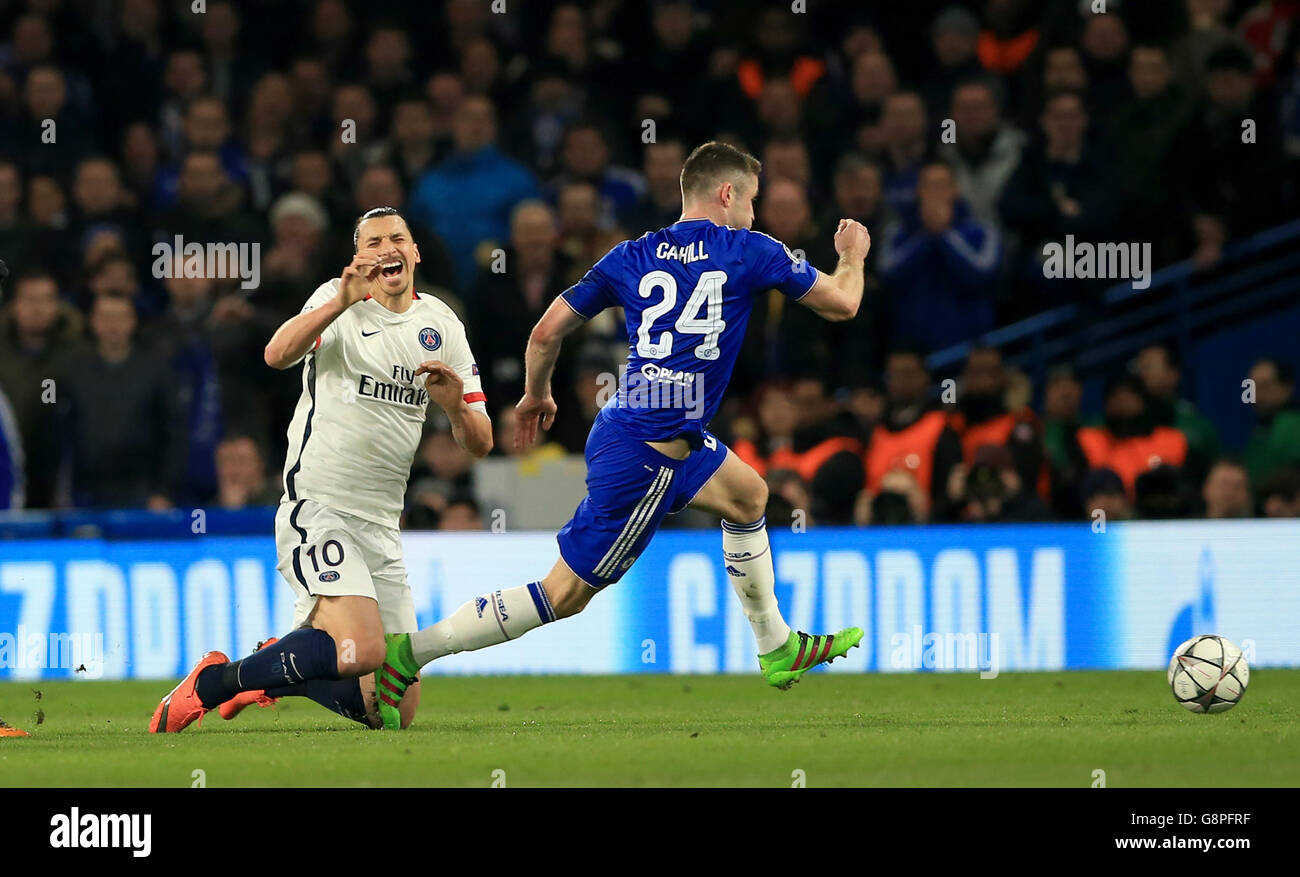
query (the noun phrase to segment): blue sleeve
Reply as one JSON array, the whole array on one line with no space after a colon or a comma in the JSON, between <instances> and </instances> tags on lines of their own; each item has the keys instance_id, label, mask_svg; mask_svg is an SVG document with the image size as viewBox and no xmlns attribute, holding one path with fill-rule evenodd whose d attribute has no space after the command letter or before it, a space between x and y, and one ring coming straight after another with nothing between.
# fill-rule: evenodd
<instances>
[{"instance_id":1,"label":"blue sleeve","mask_svg":"<svg viewBox=\"0 0 1300 877\"><path fill-rule=\"evenodd\" d=\"M755 292L775 287L793 300L799 300L810 291L817 280L818 272L805 258L799 258L781 242L763 233L750 231L747 238L746 259L750 266L749 281Z\"/></svg>"},{"instance_id":2,"label":"blue sleeve","mask_svg":"<svg viewBox=\"0 0 1300 877\"><path fill-rule=\"evenodd\" d=\"M616 255L622 248L617 246L598 261L578 282L562 293L562 298L577 314L585 319L590 320L606 308L620 306L620 302L609 278L611 273L617 274L618 261Z\"/></svg>"}]
</instances>

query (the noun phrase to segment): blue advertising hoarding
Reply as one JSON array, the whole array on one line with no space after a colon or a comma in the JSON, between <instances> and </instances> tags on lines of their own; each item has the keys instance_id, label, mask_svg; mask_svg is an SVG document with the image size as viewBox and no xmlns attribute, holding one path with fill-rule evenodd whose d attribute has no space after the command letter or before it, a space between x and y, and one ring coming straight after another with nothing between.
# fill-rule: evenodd
<instances>
[{"instance_id":1,"label":"blue advertising hoarding","mask_svg":"<svg viewBox=\"0 0 1300 877\"><path fill-rule=\"evenodd\" d=\"M863 644L827 672L991 671L1163 667L1174 645L1196 633L1217 632L1239 643L1256 666L1300 666L1300 521L1244 521L1113 524L1100 534L1086 524L845 529L771 530L779 600L791 627L822 632L856 623L867 631ZM273 541L268 537L203 537L164 541L57 540L0 542L0 678L176 678L209 648L240 656L292 623L292 592L275 569ZM717 531L663 531L623 580L597 597L580 617L544 627L515 642L435 662L427 673L701 673L754 671L753 639L726 577ZM405 533L407 569L421 626L431 623L481 593L538 580L556 560L554 537L544 533Z\"/></svg>"}]
</instances>

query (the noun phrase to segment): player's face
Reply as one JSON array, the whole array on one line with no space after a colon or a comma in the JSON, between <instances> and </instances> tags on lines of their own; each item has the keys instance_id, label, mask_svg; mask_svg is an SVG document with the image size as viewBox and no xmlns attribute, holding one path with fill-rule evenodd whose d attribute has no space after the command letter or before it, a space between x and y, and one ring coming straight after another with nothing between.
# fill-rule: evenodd
<instances>
[{"instance_id":1,"label":"player's face","mask_svg":"<svg viewBox=\"0 0 1300 877\"><path fill-rule=\"evenodd\" d=\"M414 268L420 261L419 249L413 241L405 221L400 216L381 216L363 221L359 229L358 252L374 254L383 258L383 268L373 283L380 292L392 296L409 296L413 284Z\"/></svg>"},{"instance_id":2,"label":"player's face","mask_svg":"<svg viewBox=\"0 0 1300 877\"><path fill-rule=\"evenodd\" d=\"M732 186L730 203L726 209L727 219L726 224L731 227L748 229L752 227L755 215L754 201L758 193L758 177L751 174L748 178Z\"/></svg>"}]
</instances>

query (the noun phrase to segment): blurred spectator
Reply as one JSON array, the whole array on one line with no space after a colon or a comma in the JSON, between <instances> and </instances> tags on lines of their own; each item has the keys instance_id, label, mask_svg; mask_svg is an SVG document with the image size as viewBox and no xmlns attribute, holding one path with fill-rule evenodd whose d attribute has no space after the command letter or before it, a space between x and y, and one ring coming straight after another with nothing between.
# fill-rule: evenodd
<instances>
[{"instance_id":1,"label":"blurred spectator","mask_svg":"<svg viewBox=\"0 0 1300 877\"><path fill-rule=\"evenodd\" d=\"M621 224L629 236L634 239L644 233L658 230L675 223L682 214L682 199L680 185L680 174L686 155L685 145L678 139L667 139L645 145L643 167L646 186L645 192L636 204L624 210L621 216Z\"/></svg>"},{"instance_id":2,"label":"blurred spectator","mask_svg":"<svg viewBox=\"0 0 1300 877\"><path fill-rule=\"evenodd\" d=\"M305 291L319 284L324 263L325 249L324 237L330 225L329 216L316 198L302 192L294 191L281 196L272 205L269 216L272 238L262 264L262 281L265 299L284 299L277 302L286 314L293 313L305 298ZM328 269L341 271L341 265L329 265Z\"/></svg>"},{"instance_id":3,"label":"blurred spectator","mask_svg":"<svg viewBox=\"0 0 1300 877\"><path fill-rule=\"evenodd\" d=\"M1135 513L1138 518L1149 520L1173 520L1194 517L1199 509L1199 497L1194 495L1194 489L1182 471L1177 467L1161 463L1138 475L1135 482Z\"/></svg>"},{"instance_id":4,"label":"blurred spectator","mask_svg":"<svg viewBox=\"0 0 1300 877\"><path fill-rule=\"evenodd\" d=\"M806 417L806 412L816 405L800 404L793 384L775 383L763 387L758 395L756 424L748 430L750 434L736 437L732 444L733 451L761 475L778 469L796 473L805 483L812 484L829 464L837 477L850 483L862 480L861 442L853 436L836 434L823 419ZM856 486L849 495L848 504L851 510L852 496L858 491Z\"/></svg>"},{"instance_id":5,"label":"blurred spectator","mask_svg":"<svg viewBox=\"0 0 1300 877\"><path fill-rule=\"evenodd\" d=\"M1049 373L1043 396L1043 445L1051 474L1052 494L1052 509L1062 518L1076 517L1079 490L1089 466L1074 436L1081 424L1082 387L1072 368L1068 366L1056 366Z\"/></svg>"},{"instance_id":6,"label":"blurred spectator","mask_svg":"<svg viewBox=\"0 0 1300 877\"><path fill-rule=\"evenodd\" d=\"M1150 406L1145 388L1135 375L1125 375L1109 387L1106 398L1104 426L1083 426L1076 431L1077 441L1090 467L1110 469L1120 477L1131 497L1135 496L1137 477L1161 465L1180 467L1186 462L1187 440L1185 435L1174 427L1158 425Z\"/></svg>"},{"instance_id":7,"label":"blurred spectator","mask_svg":"<svg viewBox=\"0 0 1300 877\"><path fill-rule=\"evenodd\" d=\"M1211 465L1202 487L1202 499L1205 509L1205 517L1209 519L1244 518L1252 516L1254 511L1247 473L1244 466L1234 460L1222 459Z\"/></svg>"},{"instance_id":8,"label":"blurred spectator","mask_svg":"<svg viewBox=\"0 0 1300 877\"><path fill-rule=\"evenodd\" d=\"M934 18L930 32L930 46L937 64L927 75L924 86L925 101L931 118L944 118L950 106L953 92L958 84L979 75L982 71L978 58L979 34L979 20L971 11L955 5L944 8Z\"/></svg>"},{"instance_id":9,"label":"blurred spectator","mask_svg":"<svg viewBox=\"0 0 1300 877\"><path fill-rule=\"evenodd\" d=\"M599 125L591 121L580 121L570 126L565 134L561 154L561 169L548 188L554 196L570 184L578 182L590 183L599 195L599 223L604 229L614 225L619 214L632 208L641 198L645 191L645 180L635 171L613 164L606 136Z\"/></svg>"},{"instance_id":10,"label":"blurred spectator","mask_svg":"<svg viewBox=\"0 0 1300 877\"><path fill-rule=\"evenodd\" d=\"M846 335L845 331L827 331L828 324L807 307L795 304L774 289L755 294L750 321L757 329L747 335L742 357L747 360L740 370L752 372L756 379L817 376L834 381L839 378L840 357L847 351L836 350L835 342ZM815 225L805 189L793 180L772 177L763 184L757 204L759 228L785 245L797 257L811 265L812 253L821 253L822 265L827 266L827 246L832 253L835 226L825 232ZM742 387L749 376L742 374Z\"/></svg>"},{"instance_id":11,"label":"blurred spectator","mask_svg":"<svg viewBox=\"0 0 1300 877\"><path fill-rule=\"evenodd\" d=\"M76 245L84 246L96 232L109 229L121 238L128 252L140 253L144 250L147 238L140 226L139 216L131 207L127 190L122 186L117 168L113 161L105 157L92 157L80 162L75 169L71 192L74 211L68 231Z\"/></svg>"},{"instance_id":12,"label":"blurred spectator","mask_svg":"<svg viewBox=\"0 0 1300 877\"><path fill-rule=\"evenodd\" d=\"M1263 483L1258 492L1261 511L1267 518L1289 518L1300 517L1300 471L1292 467L1284 467L1273 472Z\"/></svg>"},{"instance_id":13,"label":"blurred spectator","mask_svg":"<svg viewBox=\"0 0 1300 877\"><path fill-rule=\"evenodd\" d=\"M897 470L908 475L928 499L926 514L918 516L918 520L947 517L949 513L945 503L945 494L953 469L961 465L962 451L959 436L948 424L948 415L930 402L931 380L920 354L911 350L897 350L888 355L885 374L887 405L884 418L872 431L865 458L868 491L879 495L886 473Z\"/></svg>"},{"instance_id":14,"label":"blurred spectator","mask_svg":"<svg viewBox=\"0 0 1300 877\"><path fill-rule=\"evenodd\" d=\"M91 347L70 356L57 380L63 447L62 466L67 477L72 505L87 507L147 507L157 510L171 508L185 474L185 425L188 421L177 378L163 359L135 343L137 321L134 306L126 297L110 294L96 297L90 311Z\"/></svg>"},{"instance_id":15,"label":"blurred spectator","mask_svg":"<svg viewBox=\"0 0 1300 877\"><path fill-rule=\"evenodd\" d=\"M35 272L16 276L5 283L8 301L0 315L0 388L8 400L16 420L24 452L26 504L34 508L47 508L53 505L60 440L56 407L58 387L55 378L61 371L61 360L82 335L85 323L79 311L61 300L56 280L48 273Z\"/></svg>"},{"instance_id":16,"label":"blurred spectator","mask_svg":"<svg viewBox=\"0 0 1300 877\"><path fill-rule=\"evenodd\" d=\"M479 95L464 98L456 114L453 132L456 152L418 180L412 192L409 209L414 219L432 227L453 254L460 290L470 290L477 266L484 263L477 252L479 245L487 241L502 242L507 237L509 213L519 201L538 195L537 183L528 170L499 151L495 145L497 134L496 112L491 102Z\"/></svg>"},{"instance_id":17,"label":"blurred spectator","mask_svg":"<svg viewBox=\"0 0 1300 877\"><path fill-rule=\"evenodd\" d=\"M963 490L956 503L960 520L974 522L1028 522L1049 520L1050 514L1048 508L1034 492L1032 485L1026 485L1019 473L1015 458L1006 445L983 445L977 452L968 472L960 469L954 470L963 473L959 479Z\"/></svg>"},{"instance_id":18,"label":"blurred spectator","mask_svg":"<svg viewBox=\"0 0 1300 877\"><path fill-rule=\"evenodd\" d=\"M215 453L217 490L212 502L219 507L232 510L260 506L272 506L278 503L282 493L278 484L268 482L265 476L265 466L262 452L255 439L247 435L232 435L225 438L217 445Z\"/></svg>"},{"instance_id":19,"label":"blurred spectator","mask_svg":"<svg viewBox=\"0 0 1300 877\"><path fill-rule=\"evenodd\" d=\"M1184 0L1189 29L1176 41L1174 52L1181 79L1189 83L1193 91L1201 91L1206 68L1206 62L1212 52L1228 43L1236 41L1228 20L1234 5L1232 0Z\"/></svg>"},{"instance_id":20,"label":"blurred spectator","mask_svg":"<svg viewBox=\"0 0 1300 877\"><path fill-rule=\"evenodd\" d=\"M1091 95L1097 107L1117 107L1129 96L1129 84L1126 70L1130 40L1127 26L1121 16L1089 14L1084 16L1083 32L1080 39L1084 62L1087 67Z\"/></svg>"},{"instance_id":21,"label":"blurred spectator","mask_svg":"<svg viewBox=\"0 0 1300 877\"><path fill-rule=\"evenodd\" d=\"M31 148L22 151L25 172L30 175L48 175L61 179L68 178L78 162L93 152L96 142L89 120L68 101L68 81L60 68L50 63L35 65L27 74L22 86L21 101L22 113L14 118L0 118L0 143L33 144Z\"/></svg>"},{"instance_id":22,"label":"blurred spectator","mask_svg":"<svg viewBox=\"0 0 1300 877\"><path fill-rule=\"evenodd\" d=\"M991 347L975 347L968 356L961 379L956 408L949 422L960 438L963 454L963 468L973 467L982 447L1005 448L1010 455L1017 476L1017 483L1031 493L1038 491L1045 497L1049 495L1048 472L1039 421L1034 412L1025 405L1009 406L1006 400L1010 381L1000 351ZM962 496L950 493L949 500L958 503ZM991 458L1000 468L1002 457Z\"/></svg>"},{"instance_id":23,"label":"blurred spectator","mask_svg":"<svg viewBox=\"0 0 1300 877\"><path fill-rule=\"evenodd\" d=\"M379 117L383 119L392 118L397 125L394 110L402 96L408 93L413 86L414 76L411 68L413 51L407 30L395 24L380 24L371 30L364 47L366 65L365 84L375 99Z\"/></svg>"},{"instance_id":24,"label":"blurred spectator","mask_svg":"<svg viewBox=\"0 0 1300 877\"><path fill-rule=\"evenodd\" d=\"M890 211L896 214L906 213L915 207L917 198L917 182L922 167L932 154L932 134L927 130L926 109L920 97L915 91L892 93L883 101L879 124L881 144L880 154L887 170L883 182L885 201Z\"/></svg>"},{"instance_id":25,"label":"blurred spectator","mask_svg":"<svg viewBox=\"0 0 1300 877\"><path fill-rule=\"evenodd\" d=\"M1179 163L1178 172L1183 183L1186 214L1191 216L1197 244L1203 249L1198 260L1204 265L1216 263L1223 241L1240 238L1293 214L1293 203L1284 169L1274 106L1256 91L1252 53L1235 45L1225 45L1211 53L1206 62L1206 93L1173 159ZM1253 120L1253 137L1243 137L1243 119ZM1204 168L1217 168L1214 174L1204 173Z\"/></svg>"},{"instance_id":26,"label":"blurred spectator","mask_svg":"<svg viewBox=\"0 0 1300 877\"><path fill-rule=\"evenodd\" d=\"M1184 467L1192 481L1199 482L1208 471L1209 464L1220 456L1220 442L1215 426L1198 413L1194 405L1180 396L1181 364L1171 347L1160 343L1143 348L1134 360L1135 371L1147 392L1149 404L1156 423L1177 428L1188 438L1188 459Z\"/></svg>"},{"instance_id":27,"label":"blurred spectator","mask_svg":"<svg viewBox=\"0 0 1300 877\"><path fill-rule=\"evenodd\" d=\"M479 272L476 289L471 299L469 327L471 344L479 363L484 390L492 404L514 403L523 395L524 377L521 351L525 349L533 327L559 294L569 287L569 259L558 251L558 233L554 212L543 201L523 201L512 211L510 241L502 265L486 267ZM571 379L569 365L575 344L563 347L553 384L562 387Z\"/></svg>"},{"instance_id":28,"label":"blurred spectator","mask_svg":"<svg viewBox=\"0 0 1300 877\"><path fill-rule=\"evenodd\" d=\"M998 74L1014 74L1023 67L1037 47L1040 39L1040 31L1034 21L1035 4L1027 0L989 0L985 5L985 29L981 32L978 45L978 58L985 69Z\"/></svg>"},{"instance_id":29,"label":"blurred spectator","mask_svg":"<svg viewBox=\"0 0 1300 877\"><path fill-rule=\"evenodd\" d=\"M812 509L813 504L812 495L808 485L798 473L787 469L773 469L766 477L769 494L767 513L778 526L798 522L807 528L816 524Z\"/></svg>"},{"instance_id":30,"label":"blurred spectator","mask_svg":"<svg viewBox=\"0 0 1300 877\"><path fill-rule=\"evenodd\" d=\"M20 275L27 266L26 261L31 258L28 241L29 235L26 222L23 216L21 206L23 191L22 179L17 165L13 162L0 158L0 248L14 276Z\"/></svg>"},{"instance_id":31,"label":"blurred spectator","mask_svg":"<svg viewBox=\"0 0 1300 877\"><path fill-rule=\"evenodd\" d=\"M448 502L439 518L438 529L444 531L480 531L484 529L484 523L479 505L472 496L462 494L452 497Z\"/></svg>"},{"instance_id":32,"label":"blurred spectator","mask_svg":"<svg viewBox=\"0 0 1300 877\"><path fill-rule=\"evenodd\" d=\"M560 238L560 249L569 260L569 284L575 283L593 265L614 246L626 238L620 229L604 225L601 216L601 201L598 189L589 182L575 181L567 184L559 191L556 206Z\"/></svg>"},{"instance_id":33,"label":"blurred spectator","mask_svg":"<svg viewBox=\"0 0 1300 877\"><path fill-rule=\"evenodd\" d=\"M924 350L931 351L978 336L994 326L994 282L1001 255L1001 239L996 229L972 217L966 204L960 200L952 172L945 164L927 164L918 178L918 208L885 230L879 263L884 279L884 295L892 315L891 336L921 345Z\"/></svg>"},{"instance_id":34,"label":"blurred spectator","mask_svg":"<svg viewBox=\"0 0 1300 877\"><path fill-rule=\"evenodd\" d=\"M391 131L376 159L397 170L402 191L408 190L431 167L436 159L441 157L433 109L426 100L417 97L400 100L393 109Z\"/></svg>"},{"instance_id":35,"label":"blurred spectator","mask_svg":"<svg viewBox=\"0 0 1300 877\"><path fill-rule=\"evenodd\" d=\"M1128 227L1145 239L1152 239L1158 261L1163 263L1172 259L1185 244L1178 236L1186 231L1164 220L1177 208L1175 202L1179 184L1175 167L1167 160L1186 133L1194 104L1187 88L1173 78L1173 71L1165 49L1159 46L1139 45L1130 54L1129 75L1133 96L1115 109L1109 123L1110 136L1122 174L1123 217Z\"/></svg>"},{"instance_id":36,"label":"blurred spectator","mask_svg":"<svg viewBox=\"0 0 1300 877\"><path fill-rule=\"evenodd\" d=\"M956 182L976 219L989 224L999 224L998 201L1021 161L1021 156L1026 144L1026 137L1019 129L1002 119L1002 100L996 80L980 79L959 84L953 92L949 116L955 124L956 143L944 143L939 149L939 156L953 168Z\"/></svg>"},{"instance_id":37,"label":"blurred spectator","mask_svg":"<svg viewBox=\"0 0 1300 877\"><path fill-rule=\"evenodd\" d=\"M1256 424L1246 446L1244 458L1251 482L1257 489L1276 471L1284 467L1300 464L1300 413L1294 406L1295 377L1293 368L1289 362L1275 358L1265 358L1256 362L1248 375L1254 390Z\"/></svg>"},{"instance_id":38,"label":"blurred spectator","mask_svg":"<svg viewBox=\"0 0 1300 877\"><path fill-rule=\"evenodd\" d=\"M1134 515L1129 494L1119 475L1107 468L1100 468L1089 471L1081 483L1080 490L1083 502L1082 509L1084 517L1096 523L1130 520ZM1101 513L1100 520L1097 512Z\"/></svg>"},{"instance_id":39,"label":"blurred spectator","mask_svg":"<svg viewBox=\"0 0 1300 877\"><path fill-rule=\"evenodd\" d=\"M1028 300L1010 307L1007 317L1023 317L1037 309L1057 305L1070 296L1079 299L1098 283L1090 280L1046 278L1043 264L1045 243L1052 242L1063 247L1069 234L1082 241L1104 241L1113 236L1118 196L1113 184L1113 163L1087 135L1089 119L1080 96L1063 92L1048 99L1041 120L1044 138L1030 150L1004 192L1000 204L1003 218L1025 245L1020 272Z\"/></svg>"},{"instance_id":40,"label":"blurred spectator","mask_svg":"<svg viewBox=\"0 0 1300 877\"><path fill-rule=\"evenodd\" d=\"M236 115L241 112L263 66L257 58L245 52L241 39L242 19L236 4L227 0L210 0L200 23L200 36L203 46L205 64L209 72L211 92L228 104Z\"/></svg>"},{"instance_id":41,"label":"blurred spectator","mask_svg":"<svg viewBox=\"0 0 1300 877\"><path fill-rule=\"evenodd\" d=\"M216 152L196 152L188 154L182 161L177 182L177 205L161 215L155 235L170 244L174 236L180 236L187 242L244 242L262 239L262 226L253 216L244 211L242 191L232 182Z\"/></svg>"},{"instance_id":42,"label":"blurred spectator","mask_svg":"<svg viewBox=\"0 0 1300 877\"><path fill-rule=\"evenodd\" d=\"M438 520L454 497L472 492L473 484L472 470L473 458L457 444L445 421L428 428L417 452L408 490L406 510L403 517L403 527L413 529L436 529Z\"/></svg>"}]
</instances>

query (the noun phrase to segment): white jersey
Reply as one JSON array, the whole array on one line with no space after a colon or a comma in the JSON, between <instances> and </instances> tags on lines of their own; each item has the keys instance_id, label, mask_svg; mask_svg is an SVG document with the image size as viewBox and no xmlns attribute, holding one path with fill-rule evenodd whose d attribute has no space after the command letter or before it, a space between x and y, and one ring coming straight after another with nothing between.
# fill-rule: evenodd
<instances>
[{"instance_id":1,"label":"white jersey","mask_svg":"<svg viewBox=\"0 0 1300 877\"><path fill-rule=\"evenodd\" d=\"M398 525L413 459L421 438L429 402L422 377L414 374L421 362L439 360L452 367L464 383L464 399L474 411L487 412L478 371L461 321L448 306L430 294L413 293L413 304L403 313L394 313L369 297L349 307L328 326L304 359L303 390L290 425L284 474L285 502L306 499L393 529ZM340 280L336 278L320 286L304 305L304 312L326 303L338 294Z\"/></svg>"}]
</instances>

